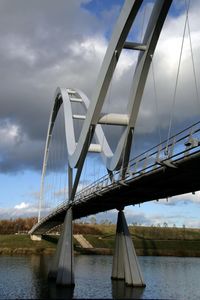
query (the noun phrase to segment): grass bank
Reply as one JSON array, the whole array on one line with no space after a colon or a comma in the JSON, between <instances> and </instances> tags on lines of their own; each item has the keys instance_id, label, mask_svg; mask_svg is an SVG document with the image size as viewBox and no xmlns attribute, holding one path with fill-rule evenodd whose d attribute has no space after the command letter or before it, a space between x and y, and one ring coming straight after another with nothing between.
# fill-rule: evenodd
<instances>
[{"instance_id":1,"label":"grass bank","mask_svg":"<svg viewBox=\"0 0 200 300\"><path fill-rule=\"evenodd\" d=\"M141 239L133 237L133 241L136 251L137 255L152 256L183 256L200 257L200 240L176 240L168 239L170 240L145 239ZM95 248L109 249L111 254L114 247L114 236L105 237L101 237L93 235L83 235Z\"/></svg>"},{"instance_id":2,"label":"grass bank","mask_svg":"<svg viewBox=\"0 0 200 300\"><path fill-rule=\"evenodd\" d=\"M156 227L130 226L129 228L137 254L140 255L173 256L191 256L200 257L200 229ZM112 254L114 249L115 229L115 225L95 224L74 224L74 233L82 234L92 245L94 249L83 249L74 238L74 246L76 253L99 254ZM17 254L50 254L55 252L58 236L47 236L41 241L32 241L28 235L0 235L0 254L12 255Z\"/></svg>"},{"instance_id":3,"label":"grass bank","mask_svg":"<svg viewBox=\"0 0 200 300\"><path fill-rule=\"evenodd\" d=\"M8 255L23 254L25 255L30 254L49 254L54 253L56 246L54 243L49 242L45 240L43 240L39 242L35 242L31 240L29 235L15 235L11 234L9 235L0 235L0 254Z\"/></svg>"},{"instance_id":4,"label":"grass bank","mask_svg":"<svg viewBox=\"0 0 200 300\"><path fill-rule=\"evenodd\" d=\"M129 226L129 230L132 236L133 241L136 251L137 255L170 256L183 256L200 257L200 229L183 228L169 227L161 227ZM96 248L106 249L112 253L114 248L115 230L115 225L97 224L93 225L89 224L88 225L82 224L76 224L75 229L77 233L82 233L85 238ZM81 232L83 226L85 231ZM81 250L85 252L87 250Z\"/></svg>"}]
</instances>

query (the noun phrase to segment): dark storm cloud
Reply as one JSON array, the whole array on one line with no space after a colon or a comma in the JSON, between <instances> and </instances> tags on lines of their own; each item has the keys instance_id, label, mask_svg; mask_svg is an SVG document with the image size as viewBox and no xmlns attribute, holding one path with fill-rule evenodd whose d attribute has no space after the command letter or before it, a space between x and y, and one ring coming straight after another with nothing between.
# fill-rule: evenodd
<instances>
[{"instance_id":1,"label":"dark storm cloud","mask_svg":"<svg viewBox=\"0 0 200 300\"><path fill-rule=\"evenodd\" d=\"M72 87L77 87L83 90L91 98L97 76L107 45L107 41L105 37L109 20L113 23L119 10L118 5L107 12L103 12L100 18L86 10L82 4L89 1L45 0L41 1L37 0L32 1L22 0L11 1L1 0L0 5L0 102L1 106L0 113L0 172L10 172L25 169L41 169L42 159L50 111L55 90L57 86ZM180 44L184 19L184 15L179 15L178 18L169 17L159 43L159 48L155 55L155 72L159 105L159 119L155 113L155 95L153 91L152 75L150 73L137 123L136 133L139 137L141 151L158 140L157 127L159 120L163 138L165 140L169 118L169 114L173 95L171 91L175 79L177 62L174 58L181 48L175 47ZM180 85L174 114L180 127L187 123L182 119L193 120L198 118L197 101L194 107L195 99L195 94L190 92L194 87L194 80L192 76L191 61L188 40L187 41L184 54L182 84ZM125 112L125 100L128 96L129 86L132 79L136 56L126 52L120 60L121 65L117 73L105 106L109 111L118 112ZM190 25L193 32L194 55L196 66L200 65L199 60L199 21L197 12L199 8L198 1L192 7L190 18ZM110 142L113 146L115 141L119 136L119 129L107 133L110 138ZM195 74L199 75L199 68Z\"/></svg>"},{"instance_id":2,"label":"dark storm cloud","mask_svg":"<svg viewBox=\"0 0 200 300\"><path fill-rule=\"evenodd\" d=\"M0 114L1 128L5 128L1 133L1 138L7 139L7 145L1 141L0 150L1 155L0 172L14 171L26 168L41 168L42 155L44 150L44 146L50 111L55 90L57 86L84 86L85 84L80 75L83 70L87 68L87 59L82 58L82 54L73 52L71 48L74 43L78 48L85 39L85 38L91 36L94 31L98 33L99 29L99 25L94 17L85 10L80 7L81 2L86 1L53 1L49 0L39 1L29 1L19 0L15 1L0 1L0 66L1 70L0 75L0 101L1 105ZM14 125L16 131L17 137L7 138ZM86 85L88 90L92 88L87 83ZM21 141L17 143L16 139ZM5 122L6 126L2 125Z\"/></svg>"}]
</instances>

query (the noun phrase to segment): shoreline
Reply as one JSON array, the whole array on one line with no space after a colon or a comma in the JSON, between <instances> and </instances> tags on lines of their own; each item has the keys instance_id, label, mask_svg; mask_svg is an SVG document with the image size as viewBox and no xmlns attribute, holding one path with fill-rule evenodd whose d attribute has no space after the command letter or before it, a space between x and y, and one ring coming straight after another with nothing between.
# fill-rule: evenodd
<instances>
[{"instance_id":1,"label":"shoreline","mask_svg":"<svg viewBox=\"0 0 200 300\"><path fill-rule=\"evenodd\" d=\"M172 228L130 226L128 226L130 231L137 256L164 256L187 257L200 257L200 229ZM85 224L74 224L74 236L73 240L74 246L74 254L77 255L81 254L90 255L113 255L115 244L115 234L116 226L112 225L103 225L95 224L97 225ZM52 255L55 251L59 236L55 234L47 235L43 235L41 241L33 241L28 234L0 234L0 255ZM82 239L77 239L77 235L82 235ZM89 244L91 248L85 248Z\"/></svg>"},{"instance_id":2,"label":"shoreline","mask_svg":"<svg viewBox=\"0 0 200 300\"><path fill-rule=\"evenodd\" d=\"M5 256L26 255L26 256L33 255L53 255L55 252L55 248L39 248L41 247L35 248L34 247L28 248L16 248L0 247L0 256L5 255ZM150 249L136 249L136 254L139 256L164 256L185 257L200 257L200 251L196 252L197 251L188 251L187 249L183 249L181 252L176 250L168 251L170 250ZM78 249L74 249L74 254L75 256L80 255L113 255L113 249L105 248L82 248Z\"/></svg>"}]
</instances>

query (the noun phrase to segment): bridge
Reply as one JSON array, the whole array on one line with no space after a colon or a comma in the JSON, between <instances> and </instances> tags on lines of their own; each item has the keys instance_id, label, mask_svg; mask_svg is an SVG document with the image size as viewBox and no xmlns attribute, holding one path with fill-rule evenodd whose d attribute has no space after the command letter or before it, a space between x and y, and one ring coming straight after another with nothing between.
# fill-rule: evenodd
<instances>
[{"instance_id":1,"label":"bridge","mask_svg":"<svg viewBox=\"0 0 200 300\"><path fill-rule=\"evenodd\" d=\"M48 276L55 278L57 283L70 286L74 284L72 229L72 220L116 208L118 212L115 247L113 262L112 279L124 279L126 284L134 286L145 286L135 251L128 228L123 210L125 206L139 204L148 201L156 200L199 190L200 186L198 175L200 159L200 122L195 123L160 143L130 160L131 149L134 144L135 127L147 77L159 36L172 1L168 0L155 0L146 28L142 43L127 41L128 35L143 4L143 0L126 0L120 14L103 61L94 91L93 97L90 101L83 92L74 88L60 88L56 90L49 122L45 149L41 183L41 192L38 222L30 231L30 235L41 235L58 225L64 223L64 227L58 242L56 253ZM63 110L68 170L68 197L61 203L42 217L42 212L44 201L44 187L52 140L53 132L61 106ZM130 90L126 114L112 113L103 113L102 110L118 60L123 49L139 52L138 58ZM107 173L82 189L78 190L83 167L89 152L101 154ZM113 152L103 129L104 124L123 128L122 133ZM75 122L82 120L83 124L77 139ZM74 113L74 108L80 107L86 114ZM186 12L186 25L188 20L188 6Z\"/></svg>"}]
</instances>

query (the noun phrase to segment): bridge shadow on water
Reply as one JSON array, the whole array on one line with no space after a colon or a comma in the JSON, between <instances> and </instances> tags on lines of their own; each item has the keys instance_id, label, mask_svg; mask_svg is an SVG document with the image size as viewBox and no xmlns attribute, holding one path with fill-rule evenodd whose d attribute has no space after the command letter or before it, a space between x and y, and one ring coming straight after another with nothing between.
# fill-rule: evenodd
<instances>
[{"instance_id":1,"label":"bridge shadow on water","mask_svg":"<svg viewBox=\"0 0 200 300\"><path fill-rule=\"evenodd\" d=\"M36 255L32 255L31 258L31 264L35 281L39 282L41 284L37 284L37 294L36 299L73 299L74 293L74 287L67 287L61 286L56 284L56 280L54 279L49 279L48 276L49 267L51 263L53 256L49 255L50 256Z\"/></svg>"},{"instance_id":2,"label":"bridge shadow on water","mask_svg":"<svg viewBox=\"0 0 200 300\"><path fill-rule=\"evenodd\" d=\"M127 286L124 281L125 280L112 280L112 295L113 299L141 299L144 291L144 288L140 287L135 287Z\"/></svg>"},{"instance_id":3,"label":"bridge shadow on water","mask_svg":"<svg viewBox=\"0 0 200 300\"><path fill-rule=\"evenodd\" d=\"M131 287L127 286L123 280L111 280L112 290L112 298L115 299L141 299L143 295L144 289L145 288L141 288ZM56 282L52 280L51 279L48 283L48 298L51 299L73 299L74 297L74 287L68 287L60 286L56 285Z\"/></svg>"},{"instance_id":4,"label":"bridge shadow on water","mask_svg":"<svg viewBox=\"0 0 200 300\"><path fill-rule=\"evenodd\" d=\"M56 285L56 282L52 280L51 279L48 283L48 299L73 299L74 293L74 287L68 287L60 286Z\"/></svg>"},{"instance_id":5,"label":"bridge shadow on water","mask_svg":"<svg viewBox=\"0 0 200 300\"><path fill-rule=\"evenodd\" d=\"M85 294L87 300L88 290L86 289L91 288L92 291L95 285L95 276L94 278L94 282L90 281L90 283L83 286L80 282L78 277L75 287L67 287L56 284L56 280L51 278L50 280L48 277L48 270L52 260L52 256L44 256L33 255L31 258L31 264L34 276L34 279L37 283L37 288L36 299L77 299L80 294L83 299ZM144 288L138 287L133 287L127 286L123 280L110 280L110 284L111 288L108 297L112 299L141 299L145 290ZM83 288L83 291L80 290L80 287ZM104 276L102 273L102 277ZM94 291L95 294L95 288Z\"/></svg>"}]
</instances>

